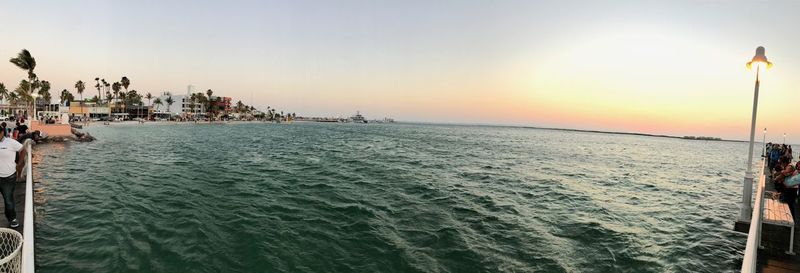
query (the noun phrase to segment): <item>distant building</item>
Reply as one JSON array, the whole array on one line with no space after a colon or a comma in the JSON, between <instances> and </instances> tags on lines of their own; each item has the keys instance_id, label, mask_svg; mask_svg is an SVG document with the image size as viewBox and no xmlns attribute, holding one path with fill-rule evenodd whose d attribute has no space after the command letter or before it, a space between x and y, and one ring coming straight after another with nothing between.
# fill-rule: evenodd
<instances>
[{"instance_id":1,"label":"distant building","mask_svg":"<svg viewBox=\"0 0 800 273\"><path fill-rule=\"evenodd\" d=\"M171 94L168 92L164 92L161 96L157 97L162 101L160 105L154 103L155 99L151 103L155 114L168 115L172 116L177 115L182 117L197 116L205 116L206 112L205 105L198 102L192 102L190 94L178 95ZM171 97L174 104L169 105L166 100Z\"/></svg>"},{"instance_id":2,"label":"distant building","mask_svg":"<svg viewBox=\"0 0 800 273\"><path fill-rule=\"evenodd\" d=\"M231 108L232 102L231 104L232 99L231 97L227 97L211 96L210 100L212 101L212 107L215 107L224 113L219 113L221 114L225 114L230 113L232 109Z\"/></svg>"},{"instance_id":3,"label":"distant building","mask_svg":"<svg viewBox=\"0 0 800 273\"><path fill-rule=\"evenodd\" d=\"M83 116L87 116L90 118L96 118L107 117L111 114L110 108L106 105L99 105L94 102L87 102L73 101L69 103L69 112L68 112L71 117L76 116L78 117Z\"/></svg>"}]
</instances>

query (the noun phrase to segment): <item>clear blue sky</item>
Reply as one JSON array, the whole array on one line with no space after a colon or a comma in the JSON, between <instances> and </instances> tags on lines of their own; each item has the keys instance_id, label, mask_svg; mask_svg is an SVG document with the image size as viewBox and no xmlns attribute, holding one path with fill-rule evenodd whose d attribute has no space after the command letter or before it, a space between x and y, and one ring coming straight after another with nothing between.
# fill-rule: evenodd
<instances>
[{"instance_id":1,"label":"clear blue sky","mask_svg":"<svg viewBox=\"0 0 800 273\"><path fill-rule=\"evenodd\" d=\"M800 100L797 94L800 55L797 51L800 1L349 1L36 1L0 1L0 56L13 57L21 48L28 48L38 60L37 75L53 83L55 91L72 87L77 80L91 81L98 76L112 81L127 75L134 89L155 94L165 90L184 92L188 84L250 103L251 92L255 107L271 106L306 115L347 116L360 109L369 119L391 116L402 120L514 124L674 134L700 134L744 139L749 129L749 108L752 98L752 75L743 66L758 45L764 45L777 66L765 78L761 126L781 127L780 116L791 115L785 102ZM26 75L9 63L0 66L0 81L13 88Z\"/></svg>"}]
</instances>

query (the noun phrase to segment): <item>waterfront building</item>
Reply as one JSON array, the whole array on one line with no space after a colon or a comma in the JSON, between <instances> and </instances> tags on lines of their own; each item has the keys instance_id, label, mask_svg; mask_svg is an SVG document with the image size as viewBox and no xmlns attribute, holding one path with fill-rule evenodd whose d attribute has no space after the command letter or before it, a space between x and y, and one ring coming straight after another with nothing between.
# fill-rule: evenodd
<instances>
[{"instance_id":1,"label":"waterfront building","mask_svg":"<svg viewBox=\"0 0 800 273\"><path fill-rule=\"evenodd\" d=\"M154 115L154 111L153 107L149 106L141 106L136 105L132 106L129 106L125 109L128 115L131 119L147 119L148 116L152 116L153 113Z\"/></svg>"},{"instance_id":2,"label":"waterfront building","mask_svg":"<svg viewBox=\"0 0 800 273\"><path fill-rule=\"evenodd\" d=\"M201 103L194 101L192 101L189 93L185 94L172 94L168 92L164 92L161 96L158 97L162 103L160 105L156 104L150 106L155 109L153 113L159 116L167 116L165 117L179 116L183 118L193 117L201 117L206 115L206 107ZM169 105L166 100L170 97L172 98L173 104ZM154 99L151 104L156 100Z\"/></svg>"},{"instance_id":3,"label":"waterfront building","mask_svg":"<svg viewBox=\"0 0 800 273\"><path fill-rule=\"evenodd\" d=\"M220 111L221 111L220 115L224 115L231 112L232 99L233 98L229 97L211 96L211 101L212 101L211 105Z\"/></svg>"},{"instance_id":4,"label":"waterfront building","mask_svg":"<svg viewBox=\"0 0 800 273\"><path fill-rule=\"evenodd\" d=\"M99 104L95 102L89 102L87 101L82 103L79 101L73 101L69 103L69 106L61 106L69 110L67 111L70 117L80 117L85 116L89 118L108 118L111 114L111 110L108 105L103 104ZM59 110L60 113L63 110Z\"/></svg>"}]
</instances>

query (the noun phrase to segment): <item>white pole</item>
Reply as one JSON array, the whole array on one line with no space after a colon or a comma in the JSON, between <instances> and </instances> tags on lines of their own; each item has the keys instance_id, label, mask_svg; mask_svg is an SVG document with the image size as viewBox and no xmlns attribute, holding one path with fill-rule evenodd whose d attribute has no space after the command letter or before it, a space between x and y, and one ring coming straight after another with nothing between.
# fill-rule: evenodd
<instances>
[{"instance_id":1,"label":"white pole","mask_svg":"<svg viewBox=\"0 0 800 273\"><path fill-rule=\"evenodd\" d=\"M762 151L762 157L764 157L765 159L766 155L765 151L766 147L765 137L766 135L766 127L764 130L762 141L762 146L763 144Z\"/></svg>"},{"instance_id":2,"label":"white pole","mask_svg":"<svg viewBox=\"0 0 800 273\"><path fill-rule=\"evenodd\" d=\"M752 114L751 125L747 163L747 167L744 179L743 180L743 188L742 203L739 220L744 221L750 221L752 209L751 207L752 189L753 180L752 167L753 148L754 144L755 125L756 121L759 89L760 83L759 78L760 66L758 64L754 92L754 97Z\"/></svg>"}]
</instances>

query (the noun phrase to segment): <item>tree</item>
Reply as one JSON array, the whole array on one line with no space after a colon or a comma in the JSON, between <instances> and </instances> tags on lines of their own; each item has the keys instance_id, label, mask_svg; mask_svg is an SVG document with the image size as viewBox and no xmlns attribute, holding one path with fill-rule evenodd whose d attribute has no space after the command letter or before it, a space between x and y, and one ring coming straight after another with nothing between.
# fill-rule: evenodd
<instances>
[{"instance_id":1,"label":"tree","mask_svg":"<svg viewBox=\"0 0 800 273\"><path fill-rule=\"evenodd\" d=\"M100 81L99 77L96 77L95 79L96 83L95 88L97 89L98 93L98 101L100 100L102 96L101 89Z\"/></svg>"},{"instance_id":2,"label":"tree","mask_svg":"<svg viewBox=\"0 0 800 273\"><path fill-rule=\"evenodd\" d=\"M3 83L0 83L0 100L7 100L9 96L9 92L8 90Z\"/></svg>"},{"instance_id":3,"label":"tree","mask_svg":"<svg viewBox=\"0 0 800 273\"><path fill-rule=\"evenodd\" d=\"M235 112L240 113L242 112L244 107L242 102L240 101L242 100L238 100L236 104Z\"/></svg>"},{"instance_id":4,"label":"tree","mask_svg":"<svg viewBox=\"0 0 800 273\"><path fill-rule=\"evenodd\" d=\"M23 101L24 102L28 103L32 102L33 96L32 98L31 91L33 87L33 86L29 81L25 80L21 80L19 86L13 91L18 94L17 95L18 99Z\"/></svg>"},{"instance_id":5,"label":"tree","mask_svg":"<svg viewBox=\"0 0 800 273\"><path fill-rule=\"evenodd\" d=\"M130 84L130 80L125 76L123 76L120 82L121 86L124 88L125 92L124 94L123 92L123 97L127 97L128 89L128 88ZM127 106L127 104L125 100L123 98L123 102L122 104L124 110Z\"/></svg>"},{"instance_id":6,"label":"tree","mask_svg":"<svg viewBox=\"0 0 800 273\"><path fill-rule=\"evenodd\" d=\"M126 104L133 105L137 105L141 104L141 97L136 90L132 90L128 91L125 97L126 97ZM138 107L137 110L137 116L140 112L140 110Z\"/></svg>"},{"instance_id":7,"label":"tree","mask_svg":"<svg viewBox=\"0 0 800 273\"><path fill-rule=\"evenodd\" d=\"M111 95L110 88L111 84L106 81L104 80L106 79L102 79L101 81L103 85L105 92L106 96L106 100L109 105L111 102Z\"/></svg>"},{"instance_id":8,"label":"tree","mask_svg":"<svg viewBox=\"0 0 800 273\"><path fill-rule=\"evenodd\" d=\"M30 53L27 49L22 49L15 58L8 60L19 68L27 71L28 75L28 79L29 85L27 90L29 94L33 94L33 90L36 86L35 82L37 77L34 71L36 66L36 62L34 57Z\"/></svg>"},{"instance_id":9,"label":"tree","mask_svg":"<svg viewBox=\"0 0 800 273\"><path fill-rule=\"evenodd\" d=\"M65 104L65 106L69 106L71 101L75 99L74 98L72 94L66 89L63 89L61 92L60 97L63 102L67 102Z\"/></svg>"},{"instance_id":10,"label":"tree","mask_svg":"<svg viewBox=\"0 0 800 273\"><path fill-rule=\"evenodd\" d=\"M18 101L18 94L15 92L10 92L9 97L9 103L12 105L17 105Z\"/></svg>"},{"instance_id":11,"label":"tree","mask_svg":"<svg viewBox=\"0 0 800 273\"><path fill-rule=\"evenodd\" d=\"M80 97L80 101L81 113L83 119L85 120L85 116L83 104L84 102L82 96L83 91L84 93L85 87L85 83L80 80L75 83L75 88L77 89L77 93L78 93Z\"/></svg>"},{"instance_id":12,"label":"tree","mask_svg":"<svg viewBox=\"0 0 800 273\"><path fill-rule=\"evenodd\" d=\"M162 102L160 98L156 98L154 102L154 104L156 104L160 106L158 107L157 107L156 111L158 112L160 108L160 107L162 104Z\"/></svg>"},{"instance_id":13,"label":"tree","mask_svg":"<svg viewBox=\"0 0 800 273\"><path fill-rule=\"evenodd\" d=\"M49 82L50 81L41 81L39 84L39 89L37 93L43 102L49 102L44 99L44 98L48 96L51 86Z\"/></svg>"},{"instance_id":14,"label":"tree","mask_svg":"<svg viewBox=\"0 0 800 273\"><path fill-rule=\"evenodd\" d=\"M213 101L212 98L213 92L210 88L206 91L208 107L207 105L207 112L209 116L209 121L211 121L213 117L213 112L212 105Z\"/></svg>"},{"instance_id":15,"label":"tree","mask_svg":"<svg viewBox=\"0 0 800 273\"><path fill-rule=\"evenodd\" d=\"M77 89L77 93L79 94L81 101L83 101L82 96L83 91L84 93L85 87L85 83L80 80L76 82L75 87Z\"/></svg>"},{"instance_id":16,"label":"tree","mask_svg":"<svg viewBox=\"0 0 800 273\"><path fill-rule=\"evenodd\" d=\"M49 91L51 87L49 81L40 81L38 84L38 88L39 88L36 94L37 94L34 101L36 106L45 106L49 103L49 99L52 97L49 95Z\"/></svg>"},{"instance_id":17,"label":"tree","mask_svg":"<svg viewBox=\"0 0 800 273\"><path fill-rule=\"evenodd\" d=\"M146 99L148 99L148 106L152 106L151 102L150 104L152 97L152 95L149 91L145 96ZM148 121L150 118L150 113L148 108Z\"/></svg>"},{"instance_id":18,"label":"tree","mask_svg":"<svg viewBox=\"0 0 800 273\"><path fill-rule=\"evenodd\" d=\"M197 94L192 93L189 98L190 100L190 105L189 103L190 110L192 114L192 118L194 119L195 110L194 112L195 107L196 95Z\"/></svg>"},{"instance_id":19,"label":"tree","mask_svg":"<svg viewBox=\"0 0 800 273\"><path fill-rule=\"evenodd\" d=\"M50 91L46 92L42 95L43 100L47 103L47 109L51 108L50 107L50 102L52 98L50 92L48 92Z\"/></svg>"},{"instance_id":20,"label":"tree","mask_svg":"<svg viewBox=\"0 0 800 273\"><path fill-rule=\"evenodd\" d=\"M23 49L15 58L11 58L9 61L21 69L28 71L28 76L29 82L33 82L36 78L36 74L33 72L36 66L36 62L34 57L30 53L27 49Z\"/></svg>"},{"instance_id":21,"label":"tree","mask_svg":"<svg viewBox=\"0 0 800 273\"><path fill-rule=\"evenodd\" d=\"M168 111L169 113L172 103L173 105L174 101L171 95L168 95L167 99L166 97L166 102L168 105L167 113ZM171 112L170 115L171 117Z\"/></svg>"}]
</instances>

